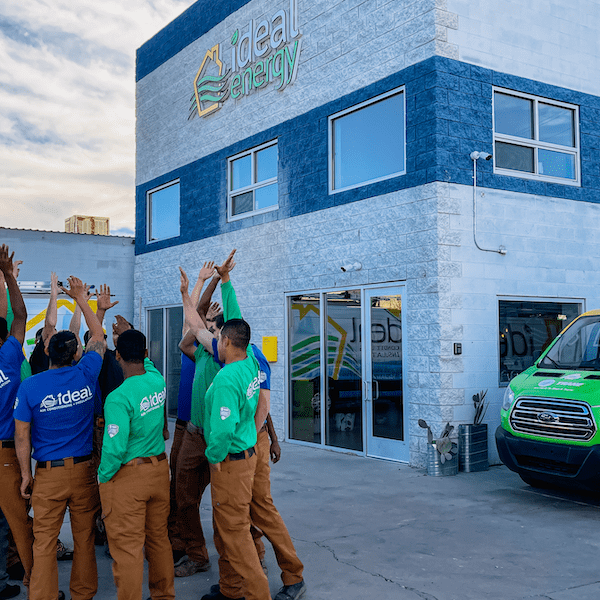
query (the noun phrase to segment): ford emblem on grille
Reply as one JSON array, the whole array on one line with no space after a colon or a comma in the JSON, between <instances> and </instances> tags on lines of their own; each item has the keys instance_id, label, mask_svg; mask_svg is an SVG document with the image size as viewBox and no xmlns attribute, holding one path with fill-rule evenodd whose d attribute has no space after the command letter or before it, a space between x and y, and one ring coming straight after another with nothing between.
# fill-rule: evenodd
<instances>
[{"instance_id":1,"label":"ford emblem on grille","mask_svg":"<svg viewBox=\"0 0 600 600\"><path fill-rule=\"evenodd\" d=\"M538 420L545 423L551 423L555 422L559 420L558 416L553 413L549 412L542 412L537 415Z\"/></svg>"}]
</instances>

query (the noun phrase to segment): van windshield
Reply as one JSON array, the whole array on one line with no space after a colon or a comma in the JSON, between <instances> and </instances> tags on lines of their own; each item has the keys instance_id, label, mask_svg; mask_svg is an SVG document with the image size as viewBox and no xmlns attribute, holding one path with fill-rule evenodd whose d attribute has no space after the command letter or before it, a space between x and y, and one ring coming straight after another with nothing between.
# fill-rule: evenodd
<instances>
[{"instance_id":1,"label":"van windshield","mask_svg":"<svg viewBox=\"0 0 600 600\"><path fill-rule=\"evenodd\" d=\"M545 368L566 369L600 370L600 315L578 318L555 342L546 355L540 362L538 366Z\"/></svg>"}]
</instances>

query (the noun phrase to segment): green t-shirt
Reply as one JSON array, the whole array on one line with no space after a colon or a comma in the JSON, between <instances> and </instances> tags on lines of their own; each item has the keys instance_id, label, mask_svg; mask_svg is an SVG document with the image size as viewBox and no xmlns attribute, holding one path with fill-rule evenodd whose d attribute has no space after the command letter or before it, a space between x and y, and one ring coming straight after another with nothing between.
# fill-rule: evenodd
<instances>
[{"instance_id":1,"label":"green t-shirt","mask_svg":"<svg viewBox=\"0 0 600 600\"><path fill-rule=\"evenodd\" d=\"M260 381L258 364L254 356L249 356L245 359L225 365L215 376L212 384L206 393L203 424L205 438L207 443L206 456L209 462L214 464L223 461L229 453L238 453L256 445L257 435L254 418L259 398Z\"/></svg>"},{"instance_id":2,"label":"green t-shirt","mask_svg":"<svg viewBox=\"0 0 600 600\"><path fill-rule=\"evenodd\" d=\"M104 408L105 420L105 427L102 450L102 456L98 472L99 481L103 483L109 481L123 464L134 458L155 456L165 452L165 444L163 436L164 418L164 407L166 399L166 386L164 378L149 359L144 359L145 374L127 378L121 385L107 396Z\"/></svg>"},{"instance_id":3,"label":"green t-shirt","mask_svg":"<svg viewBox=\"0 0 600 600\"><path fill-rule=\"evenodd\" d=\"M198 427L203 427L203 412L206 393L212 382L215 376L220 371L220 365L216 362L211 354L200 344L195 351L195 372L192 386L191 401L191 412L190 421Z\"/></svg>"}]
</instances>

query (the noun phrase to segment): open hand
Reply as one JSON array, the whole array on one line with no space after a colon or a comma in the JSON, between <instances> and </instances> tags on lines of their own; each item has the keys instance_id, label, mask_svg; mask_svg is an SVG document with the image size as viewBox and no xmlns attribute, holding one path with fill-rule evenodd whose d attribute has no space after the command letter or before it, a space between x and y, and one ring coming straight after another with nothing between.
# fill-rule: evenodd
<instances>
[{"instance_id":1,"label":"open hand","mask_svg":"<svg viewBox=\"0 0 600 600\"><path fill-rule=\"evenodd\" d=\"M13 264L14 252L9 255L9 249L7 245L3 244L0 247L0 269L4 275L13 274Z\"/></svg>"},{"instance_id":2,"label":"open hand","mask_svg":"<svg viewBox=\"0 0 600 600\"><path fill-rule=\"evenodd\" d=\"M188 291L189 287L189 281L188 277L186 273L183 269L182 267L179 267L181 277L180 290L182 296L187 295L190 293Z\"/></svg>"},{"instance_id":3,"label":"open hand","mask_svg":"<svg viewBox=\"0 0 600 600\"><path fill-rule=\"evenodd\" d=\"M234 268L236 263L234 262L233 258L236 252L236 249L233 249L229 256L227 258L222 265L215 267L217 272L220 276L222 278Z\"/></svg>"},{"instance_id":4,"label":"open hand","mask_svg":"<svg viewBox=\"0 0 600 600\"><path fill-rule=\"evenodd\" d=\"M111 297L110 288L107 284L102 284L96 294L97 298L97 303L98 309L106 311L118 304L120 302L117 300L112 303L110 299Z\"/></svg>"},{"instance_id":5,"label":"open hand","mask_svg":"<svg viewBox=\"0 0 600 600\"><path fill-rule=\"evenodd\" d=\"M200 271L198 277L198 279L205 281L209 279L214 275L215 265L213 261L206 261Z\"/></svg>"}]
</instances>

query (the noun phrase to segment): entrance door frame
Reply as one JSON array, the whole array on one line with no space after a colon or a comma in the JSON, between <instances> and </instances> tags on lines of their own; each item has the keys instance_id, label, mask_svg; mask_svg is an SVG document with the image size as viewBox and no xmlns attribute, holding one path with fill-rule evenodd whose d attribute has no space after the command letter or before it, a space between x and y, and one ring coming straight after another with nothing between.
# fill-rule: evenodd
<instances>
[{"instance_id":1,"label":"entrance door frame","mask_svg":"<svg viewBox=\"0 0 600 600\"><path fill-rule=\"evenodd\" d=\"M399 283L391 285L366 286L361 293L362 325L363 334L362 341L363 427L364 452L366 456L407 463L410 459L409 437L410 433L409 422L409 409L405 393L406 370L405 351L405 312L403 308L405 293L405 286ZM371 434L373 426L373 392L371 340L372 331L371 322L371 310L370 301L374 296L396 295L400 297L401 303L400 323L401 327L402 369L401 375L404 440L400 441L377 437Z\"/></svg>"},{"instance_id":2,"label":"entrance door frame","mask_svg":"<svg viewBox=\"0 0 600 600\"><path fill-rule=\"evenodd\" d=\"M402 366L404 427L406 451L401 458L390 456L381 456L376 453L370 454L367 441L367 423L366 380L365 375L367 374L365 356L367 344L362 339L362 428L363 450L359 451L325 444L325 419L321 417L321 443L297 440L290 437L291 427L290 420L291 416L290 403L291 396L290 383L290 355L289 351L290 337L289 333L290 321L290 298L304 294L318 295L321 308L326 304L326 293L348 290L360 290L361 296L361 325L364 329L367 298L379 292L383 295L392 293L397 289L403 304L406 296L406 281L397 281L380 284L356 285L349 284L345 286L288 292L284 296L285 308L284 312L285 316L284 338L286 359L285 364L284 392L285 404L285 438L287 442L304 446L325 448L332 451L405 463L409 463L409 438L410 434L409 419L409 407L404 385L406 378L406 360L404 360L406 345L405 309L401 314L403 359ZM326 332L325 311L320 310L320 337L321 343L320 364L325 365L327 360L325 344ZM324 410L324 403L327 396L327 377L321 377L321 415L328 414Z\"/></svg>"}]
</instances>

